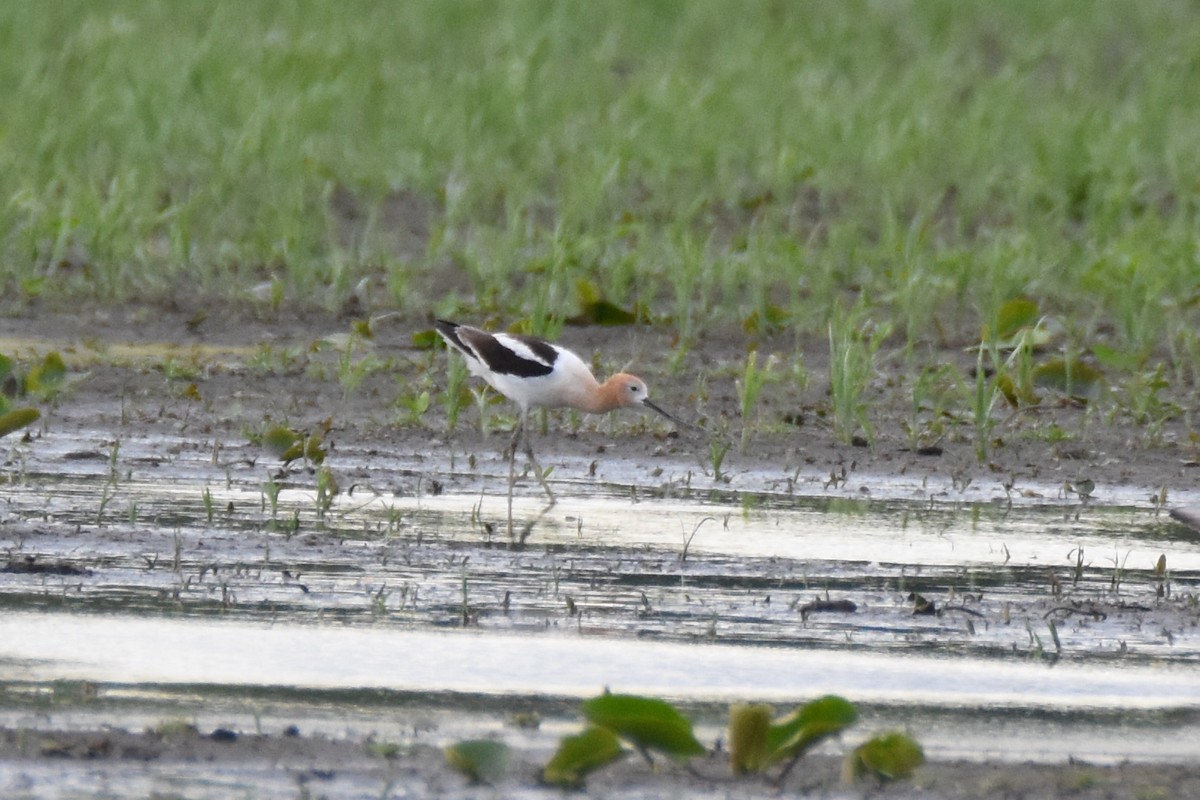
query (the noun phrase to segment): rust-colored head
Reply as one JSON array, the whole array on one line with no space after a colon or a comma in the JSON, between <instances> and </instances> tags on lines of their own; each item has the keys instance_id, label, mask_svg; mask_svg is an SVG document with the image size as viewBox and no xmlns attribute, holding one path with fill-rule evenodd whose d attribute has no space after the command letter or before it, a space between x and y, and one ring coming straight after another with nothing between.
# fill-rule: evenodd
<instances>
[{"instance_id":1,"label":"rust-colored head","mask_svg":"<svg viewBox=\"0 0 1200 800\"><path fill-rule=\"evenodd\" d=\"M624 407L643 407L648 408L680 425L688 426L690 425L667 412L649 399L647 385L641 378L627 373L616 373L607 379L601 386L598 394L599 404L598 411L602 412Z\"/></svg>"}]
</instances>

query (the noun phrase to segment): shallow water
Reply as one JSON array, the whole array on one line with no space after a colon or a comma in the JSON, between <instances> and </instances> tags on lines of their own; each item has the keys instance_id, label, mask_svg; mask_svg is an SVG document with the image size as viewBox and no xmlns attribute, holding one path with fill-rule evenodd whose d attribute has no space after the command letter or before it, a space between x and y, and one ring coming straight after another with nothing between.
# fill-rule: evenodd
<instances>
[{"instance_id":1,"label":"shallow water","mask_svg":"<svg viewBox=\"0 0 1200 800\"><path fill-rule=\"evenodd\" d=\"M786 704L802 685L808 692L845 694L870 703L957 707L1033 707L1051 710L1170 709L1200 706L1200 674L1189 666L1164 664L1124 665L1118 668L1066 663L1051 671L1039 664L940 658L936 656L696 643L657 642L562 634L495 633L475 630L447 631L105 616L49 612L7 614L0 624L6 672L12 680L26 683L76 679L115 684L277 686L319 689L384 689L407 692L536 695L584 698L606 684L630 691L702 701L760 700Z\"/></svg>"},{"instance_id":2,"label":"shallow water","mask_svg":"<svg viewBox=\"0 0 1200 800\"><path fill-rule=\"evenodd\" d=\"M606 687L670 697L697 709L711 737L719 735L722 703L759 698L785 707L823 693L838 692L863 705L867 723L915 728L930 755L1047 760L1190 759L1200 753L1199 539L1145 502L1103 505L1045 492L1010 498L989 490L965 494L874 478L870 493L822 485L817 476L797 476L783 489L764 480L753 492L707 479L688 465L605 464L596 479L585 479L589 465L565 463L555 469L561 501L542 516L523 551L507 548L503 464L342 450L333 465L342 492L322 505L311 470L282 473L248 445L162 437L113 439L87 432L10 447L0 512L8 569L0 575L0 716L28 720L23 699L63 680L96 684L101 698L66 699L36 717L36 725L138 724L179 707L198 717L232 691L243 703L287 693L282 715L336 735L348 725L394 725L350 699L363 689L420 702L441 720L438 736L448 740L476 730L480 716L465 698L507 698L564 709ZM543 511L535 483L526 482L514 502L518 525ZM816 611L814 600L850 601L855 610ZM933 602L937 614L914 614L914 592ZM222 724L249 726L248 712L234 709ZM1166 556L1167 573L1153 571L1160 554ZM537 746L552 746L551 724Z\"/></svg>"}]
</instances>

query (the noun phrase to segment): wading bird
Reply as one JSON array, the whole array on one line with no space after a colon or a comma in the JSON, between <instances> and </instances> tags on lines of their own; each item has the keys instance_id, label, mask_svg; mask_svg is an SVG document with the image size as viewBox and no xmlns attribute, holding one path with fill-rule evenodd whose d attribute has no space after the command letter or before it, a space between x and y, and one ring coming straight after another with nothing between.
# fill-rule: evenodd
<instances>
[{"instance_id":1,"label":"wading bird","mask_svg":"<svg viewBox=\"0 0 1200 800\"><path fill-rule=\"evenodd\" d=\"M570 408L597 414L628 407L650 409L680 425L694 427L672 415L651 401L644 380L626 373L616 373L600 384L580 357L567 349L535 337L502 333L494 333L444 320L436 320L436 329L451 347L463 354L471 372L484 380L497 391L517 404L520 414L514 432L509 456L511 465L515 460L516 448L523 438L525 453L552 505L555 498L533 453L527 430L527 416L531 408ZM514 476L510 468L510 502Z\"/></svg>"}]
</instances>

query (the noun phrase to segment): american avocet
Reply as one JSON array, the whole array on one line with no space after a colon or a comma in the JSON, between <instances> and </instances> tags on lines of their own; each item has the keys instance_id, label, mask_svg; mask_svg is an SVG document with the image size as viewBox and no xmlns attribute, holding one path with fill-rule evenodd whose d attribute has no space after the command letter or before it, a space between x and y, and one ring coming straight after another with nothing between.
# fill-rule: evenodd
<instances>
[{"instance_id":1,"label":"american avocet","mask_svg":"<svg viewBox=\"0 0 1200 800\"><path fill-rule=\"evenodd\" d=\"M552 504L555 498L534 455L526 427L530 408L571 408L590 413L605 413L619 408L642 407L650 409L680 425L689 426L651 401L644 380L626 373L616 373L600 384L580 357L565 348L535 337L502 333L494 333L444 320L436 320L436 328L448 344L463 355L471 372L484 380L497 391L517 404L520 414L513 436L510 456L514 461L517 444L524 438L525 452Z\"/></svg>"}]
</instances>

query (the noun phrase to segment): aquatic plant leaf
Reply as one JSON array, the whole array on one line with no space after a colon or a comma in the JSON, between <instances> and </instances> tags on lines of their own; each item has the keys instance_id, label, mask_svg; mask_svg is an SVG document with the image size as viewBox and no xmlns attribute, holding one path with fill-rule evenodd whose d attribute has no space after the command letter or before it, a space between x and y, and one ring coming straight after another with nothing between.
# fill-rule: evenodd
<instances>
[{"instance_id":1,"label":"aquatic plant leaf","mask_svg":"<svg viewBox=\"0 0 1200 800\"><path fill-rule=\"evenodd\" d=\"M0 353L0 392L7 393L10 387L6 385L11 377L14 377L12 394L16 394L19 388L16 384L18 383L14 374L14 365L12 359Z\"/></svg>"},{"instance_id":2,"label":"aquatic plant leaf","mask_svg":"<svg viewBox=\"0 0 1200 800\"><path fill-rule=\"evenodd\" d=\"M605 326L631 325L639 319L637 313L622 308L606 300L600 300L583 306L580 315L573 320L581 320L584 324L588 323Z\"/></svg>"},{"instance_id":3,"label":"aquatic plant leaf","mask_svg":"<svg viewBox=\"0 0 1200 800\"><path fill-rule=\"evenodd\" d=\"M737 775L760 772L767 764L769 752L767 747L768 733L771 723L771 708L764 704L735 704L730 707L729 726L729 747L732 772Z\"/></svg>"},{"instance_id":4,"label":"aquatic plant leaf","mask_svg":"<svg viewBox=\"0 0 1200 800\"><path fill-rule=\"evenodd\" d=\"M465 775L473 782L493 784L502 778L507 769L511 753L510 747L502 742L491 740L466 740L446 747L443 752L447 763L452 767Z\"/></svg>"},{"instance_id":5,"label":"aquatic plant leaf","mask_svg":"<svg viewBox=\"0 0 1200 800\"><path fill-rule=\"evenodd\" d=\"M627 755L628 751L623 749L616 734L605 728L591 726L579 734L563 737L557 751L544 768L542 777L544 782L566 788L581 787L586 775Z\"/></svg>"},{"instance_id":6,"label":"aquatic plant leaf","mask_svg":"<svg viewBox=\"0 0 1200 800\"><path fill-rule=\"evenodd\" d=\"M604 298L599 288L591 281L581 280L576 283L580 313L568 321L575 325L593 325L613 326L636 324L640 316L645 317L643 309L636 307L631 311L620 307Z\"/></svg>"},{"instance_id":7,"label":"aquatic plant leaf","mask_svg":"<svg viewBox=\"0 0 1200 800\"><path fill-rule=\"evenodd\" d=\"M351 329L353 333L365 339L373 339L373 330L371 320L367 319L356 319L351 324Z\"/></svg>"},{"instance_id":8,"label":"aquatic plant leaf","mask_svg":"<svg viewBox=\"0 0 1200 800\"><path fill-rule=\"evenodd\" d=\"M592 281L585 279L578 279L575 285L577 295L580 306L585 306L599 301L603 299L603 295L599 287Z\"/></svg>"},{"instance_id":9,"label":"aquatic plant leaf","mask_svg":"<svg viewBox=\"0 0 1200 800\"><path fill-rule=\"evenodd\" d=\"M56 351L52 351L45 356L42 363L32 368L26 376L25 384L28 392L43 397L52 397L61 387L67 371L61 355Z\"/></svg>"},{"instance_id":10,"label":"aquatic plant leaf","mask_svg":"<svg viewBox=\"0 0 1200 800\"><path fill-rule=\"evenodd\" d=\"M843 776L848 783L870 773L884 780L894 780L910 777L917 768L923 764L925 760L923 750L915 740L903 733L893 732L874 737L860 745L848 755L843 768Z\"/></svg>"},{"instance_id":11,"label":"aquatic plant leaf","mask_svg":"<svg viewBox=\"0 0 1200 800\"><path fill-rule=\"evenodd\" d=\"M155 737L162 739L181 738L190 738L198 735L198 729L194 723L182 719L167 719L161 721L150 730Z\"/></svg>"},{"instance_id":12,"label":"aquatic plant leaf","mask_svg":"<svg viewBox=\"0 0 1200 800\"><path fill-rule=\"evenodd\" d=\"M315 465L322 464L326 455L326 451L323 445L323 436L320 432L308 436L304 439L303 456L310 462ZM299 456L292 456L289 461Z\"/></svg>"},{"instance_id":13,"label":"aquatic plant leaf","mask_svg":"<svg viewBox=\"0 0 1200 800\"><path fill-rule=\"evenodd\" d=\"M1104 377L1099 370L1083 362L1058 358L1039 365L1032 371L1032 378L1035 385L1059 391L1071 396L1095 400L1099 399L1103 387Z\"/></svg>"},{"instance_id":14,"label":"aquatic plant leaf","mask_svg":"<svg viewBox=\"0 0 1200 800\"><path fill-rule=\"evenodd\" d=\"M996 381L996 386L1009 404L1014 408L1019 407L1022 403L1022 399L1012 378L1007 374L1002 374L997 376Z\"/></svg>"},{"instance_id":15,"label":"aquatic plant leaf","mask_svg":"<svg viewBox=\"0 0 1200 800\"><path fill-rule=\"evenodd\" d=\"M583 715L593 724L606 728L635 745L639 750L655 750L678 760L706 753L705 748L694 737L691 722L673 706L665 701L633 695L606 694L583 703L582 708Z\"/></svg>"},{"instance_id":16,"label":"aquatic plant leaf","mask_svg":"<svg viewBox=\"0 0 1200 800\"><path fill-rule=\"evenodd\" d=\"M300 434L284 426L273 426L264 433L262 441L264 446L275 456L282 459L297 443L301 438Z\"/></svg>"},{"instance_id":17,"label":"aquatic plant leaf","mask_svg":"<svg viewBox=\"0 0 1200 800\"><path fill-rule=\"evenodd\" d=\"M413 333L411 339L413 346L418 349L424 350L433 349L442 339L433 328Z\"/></svg>"},{"instance_id":18,"label":"aquatic plant leaf","mask_svg":"<svg viewBox=\"0 0 1200 800\"><path fill-rule=\"evenodd\" d=\"M744 319L742 324L743 330L747 335L768 334L778 332L787 326L790 321L790 316L786 310L779 306L768 304L762 311L756 310Z\"/></svg>"},{"instance_id":19,"label":"aquatic plant leaf","mask_svg":"<svg viewBox=\"0 0 1200 800\"><path fill-rule=\"evenodd\" d=\"M769 764L788 758L798 758L822 740L841 732L857 721L857 710L851 702L839 696L827 695L812 701L798 709L778 724L771 726L767 734L767 744Z\"/></svg>"},{"instance_id":20,"label":"aquatic plant leaf","mask_svg":"<svg viewBox=\"0 0 1200 800\"><path fill-rule=\"evenodd\" d=\"M368 754L372 756L388 759L392 759L397 757L401 754L402 750L401 746L394 742L368 740L365 744L365 749Z\"/></svg>"},{"instance_id":21,"label":"aquatic plant leaf","mask_svg":"<svg viewBox=\"0 0 1200 800\"><path fill-rule=\"evenodd\" d=\"M40 418L40 412L34 408L19 408L0 415L0 436L2 436L28 426Z\"/></svg>"},{"instance_id":22,"label":"aquatic plant leaf","mask_svg":"<svg viewBox=\"0 0 1200 800\"><path fill-rule=\"evenodd\" d=\"M1091 346L1091 353L1100 364L1118 372L1126 372L1141 368L1144 364L1146 359L1146 353L1138 352L1121 351L1105 345L1097 343Z\"/></svg>"},{"instance_id":23,"label":"aquatic plant leaf","mask_svg":"<svg viewBox=\"0 0 1200 800\"><path fill-rule=\"evenodd\" d=\"M323 429L310 434L304 434L281 425L270 427L263 435L262 443L270 452L286 464L302 458L316 465L322 464L326 455L326 451L323 445ZM323 426L324 431L329 426Z\"/></svg>"},{"instance_id":24,"label":"aquatic plant leaf","mask_svg":"<svg viewBox=\"0 0 1200 800\"><path fill-rule=\"evenodd\" d=\"M1037 303L1029 298L1019 297L1008 301L1001 306L997 315L997 326L996 335L1001 340L1008 340L1023 328L1030 327L1036 323L1039 311Z\"/></svg>"},{"instance_id":25,"label":"aquatic plant leaf","mask_svg":"<svg viewBox=\"0 0 1200 800\"><path fill-rule=\"evenodd\" d=\"M64 362L60 354L56 351L52 351L46 355L41 366L43 376L43 380L52 383L56 383L66 376L67 370Z\"/></svg>"}]
</instances>

